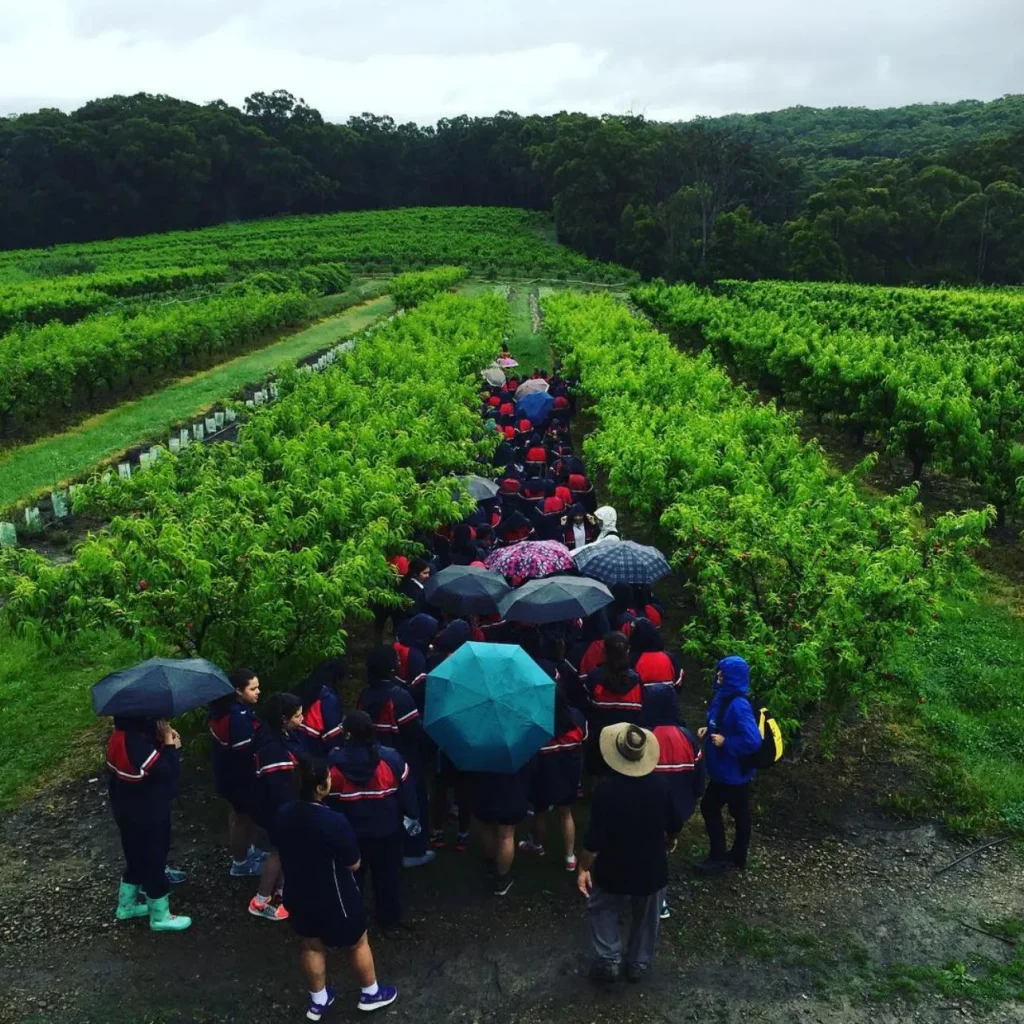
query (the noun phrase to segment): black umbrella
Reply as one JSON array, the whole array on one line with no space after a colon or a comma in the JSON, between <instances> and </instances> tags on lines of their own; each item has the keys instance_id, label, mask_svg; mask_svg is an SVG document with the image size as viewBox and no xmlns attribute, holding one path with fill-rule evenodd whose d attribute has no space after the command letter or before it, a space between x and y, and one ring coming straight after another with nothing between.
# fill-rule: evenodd
<instances>
[{"instance_id":1,"label":"black umbrella","mask_svg":"<svg viewBox=\"0 0 1024 1024\"><path fill-rule=\"evenodd\" d=\"M456 482L464 489L477 501L485 501L495 497L498 493L499 489L498 485L491 480L477 475L468 475L456 478Z\"/></svg>"},{"instance_id":2,"label":"black umbrella","mask_svg":"<svg viewBox=\"0 0 1024 1024\"><path fill-rule=\"evenodd\" d=\"M181 659L153 658L136 666L110 674L92 687L92 700L97 715L106 716L116 715L162 719L169 719L234 692L234 688L224 673L212 663L203 659Z\"/></svg>"},{"instance_id":3,"label":"black umbrella","mask_svg":"<svg viewBox=\"0 0 1024 1024\"><path fill-rule=\"evenodd\" d=\"M613 602L613 596L606 586L598 581L568 576L558 576L530 581L504 598L499 603L499 612L505 620L538 624L562 622L587 616Z\"/></svg>"},{"instance_id":4,"label":"black umbrella","mask_svg":"<svg viewBox=\"0 0 1024 1024\"><path fill-rule=\"evenodd\" d=\"M488 615L497 612L500 600L512 590L501 575L475 566L452 565L431 576L425 586L425 597L432 604L456 616L471 615Z\"/></svg>"},{"instance_id":5,"label":"black umbrella","mask_svg":"<svg viewBox=\"0 0 1024 1024\"><path fill-rule=\"evenodd\" d=\"M621 583L632 584L652 584L670 573L671 567L663 554L653 547L638 544L632 541L600 542L580 548L574 555L577 568L581 574L597 579L609 586Z\"/></svg>"}]
</instances>

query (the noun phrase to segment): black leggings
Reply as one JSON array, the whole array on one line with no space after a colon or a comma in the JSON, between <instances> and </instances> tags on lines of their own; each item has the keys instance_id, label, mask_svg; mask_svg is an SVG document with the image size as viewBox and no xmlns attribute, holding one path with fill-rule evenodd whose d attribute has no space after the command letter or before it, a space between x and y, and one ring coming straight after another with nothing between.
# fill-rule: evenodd
<instances>
[{"instance_id":1,"label":"black leggings","mask_svg":"<svg viewBox=\"0 0 1024 1024\"><path fill-rule=\"evenodd\" d=\"M124 882L141 887L150 899L158 899L167 895L169 888L165 875L170 839L170 815L166 819L140 820L130 815L119 814L115 811L115 818L120 834L126 865L122 877Z\"/></svg>"},{"instance_id":2,"label":"black leggings","mask_svg":"<svg viewBox=\"0 0 1024 1024\"><path fill-rule=\"evenodd\" d=\"M745 866L750 842L752 824L750 804L750 783L732 785L711 781L701 801L701 809L710 843L710 859L720 861L731 860L739 866ZM735 824L735 836L732 850L727 852L725 830L721 811L727 806Z\"/></svg>"}]
</instances>

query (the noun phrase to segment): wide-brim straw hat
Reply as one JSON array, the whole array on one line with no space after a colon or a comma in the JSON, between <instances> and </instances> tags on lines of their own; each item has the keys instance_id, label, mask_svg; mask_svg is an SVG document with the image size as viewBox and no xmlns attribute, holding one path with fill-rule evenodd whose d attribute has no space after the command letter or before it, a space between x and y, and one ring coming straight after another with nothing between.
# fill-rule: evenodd
<instances>
[{"instance_id":1,"label":"wide-brim straw hat","mask_svg":"<svg viewBox=\"0 0 1024 1024\"><path fill-rule=\"evenodd\" d=\"M620 723L603 728L599 738L600 750L607 765L617 773L630 777L640 777L650 774L658 764L660 756L660 746L656 736L651 732L631 723Z\"/></svg>"}]
</instances>

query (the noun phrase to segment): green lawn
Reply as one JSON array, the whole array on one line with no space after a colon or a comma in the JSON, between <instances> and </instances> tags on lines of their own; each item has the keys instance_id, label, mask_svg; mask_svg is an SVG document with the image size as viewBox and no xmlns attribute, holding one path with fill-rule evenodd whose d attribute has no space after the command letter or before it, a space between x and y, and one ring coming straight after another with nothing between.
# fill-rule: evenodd
<instances>
[{"instance_id":1,"label":"green lawn","mask_svg":"<svg viewBox=\"0 0 1024 1024\"><path fill-rule=\"evenodd\" d=\"M296 361L360 330L394 309L391 299L385 296L368 301L271 345L242 356L92 418L70 430L13 450L6 458L0 459L0 510L87 473L94 466L140 443L166 441L169 429L175 423L200 414L218 401L234 396L244 385L260 381L278 366Z\"/></svg>"},{"instance_id":2,"label":"green lawn","mask_svg":"<svg viewBox=\"0 0 1024 1024\"><path fill-rule=\"evenodd\" d=\"M102 760L102 729L89 729L98 723L90 705L89 688L107 673L129 665L149 655L113 632L78 637L72 646L58 655L45 649L36 640L15 636L6 625L0 624L0 769L0 810L14 806L19 800L38 790L49 779L64 779L79 772L99 770Z\"/></svg>"}]
</instances>

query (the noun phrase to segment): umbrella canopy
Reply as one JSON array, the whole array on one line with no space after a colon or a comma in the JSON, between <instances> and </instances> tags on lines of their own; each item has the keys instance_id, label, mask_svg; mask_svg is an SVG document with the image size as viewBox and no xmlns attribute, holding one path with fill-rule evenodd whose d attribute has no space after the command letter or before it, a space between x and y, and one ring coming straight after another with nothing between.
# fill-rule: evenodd
<instances>
[{"instance_id":1,"label":"umbrella canopy","mask_svg":"<svg viewBox=\"0 0 1024 1024\"><path fill-rule=\"evenodd\" d=\"M92 687L92 700L97 715L108 716L112 715L168 719L233 693L234 689L227 677L217 666L203 659L181 659L153 658L136 666L110 674Z\"/></svg>"},{"instance_id":2,"label":"umbrella canopy","mask_svg":"<svg viewBox=\"0 0 1024 1024\"><path fill-rule=\"evenodd\" d=\"M544 422L547 418L554 405L554 397L546 392L534 392L517 401L517 413L521 416L536 424Z\"/></svg>"},{"instance_id":3,"label":"umbrella canopy","mask_svg":"<svg viewBox=\"0 0 1024 1024\"><path fill-rule=\"evenodd\" d=\"M641 545L631 541L621 541L617 543L597 543L579 548L575 554L576 566L582 574L599 580L609 586L620 583L639 584L651 584L671 573L671 567L663 554L654 547Z\"/></svg>"},{"instance_id":4,"label":"umbrella canopy","mask_svg":"<svg viewBox=\"0 0 1024 1024\"><path fill-rule=\"evenodd\" d=\"M605 585L595 580L568 576L550 578L530 581L517 590L510 591L499 603L499 612L505 620L538 624L564 622L579 618L584 618L613 602L614 597Z\"/></svg>"},{"instance_id":5,"label":"umbrella canopy","mask_svg":"<svg viewBox=\"0 0 1024 1024\"><path fill-rule=\"evenodd\" d=\"M452 565L430 577L425 586L425 597L433 605L457 617L468 615L489 615L497 612L499 601L512 591L501 575L475 566Z\"/></svg>"},{"instance_id":6,"label":"umbrella canopy","mask_svg":"<svg viewBox=\"0 0 1024 1024\"><path fill-rule=\"evenodd\" d=\"M456 482L477 501L485 501L497 496L499 489L498 485L491 480L477 475L467 475L456 478Z\"/></svg>"},{"instance_id":7,"label":"umbrella canopy","mask_svg":"<svg viewBox=\"0 0 1024 1024\"><path fill-rule=\"evenodd\" d=\"M564 544L554 541L523 541L490 553L485 560L486 567L512 580L515 586L529 579L534 579L573 569L575 565L571 554Z\"/></svg>"},{"instance_id":8,"label":"umbrella canopy","mask_svg":"<svg viewBox=\"0 0 1024 1024\"><path fill-rule=\"evenodd\" d=\"M496 363L499 367L506 368L511 368L516 367L520 364L515 359L509 356L502 356L497 359Z\"/></svg>"},{"instance_id":9,"label":"umbrella canopy","mask_svg":"<svg viewBox=\"0 0 1024 1024\"><path fill-rule=\"evenodd\" d=\"M427 676L424 725L428 734L460 770L511 773L518 771L553 735L555 683L518 645L488 644L468 642Z\"/></svg>"},{"instance_id":10,"label":"umbrella canopy","mask_svg":"<svg viewBox=\"0 0 1024 1024\"><path fill-rule=\"evenodd\" d=\"M495 387L499 387L505 384L507 379L505 374L498 366L493 366L487 368L482 371L482 375L485 381L490 385Z\"/></svg>"},{"instance_id":11,"label":"umbrella canopy","mask_svg":"<svg viewBox=\"0 0 1024 1024\"><path fill-rule=\"evenodd\" d=\"M548 381L541 378L531 378L520 385L516 392L516 399L521 399L527 395L534 393L544 393L548 392L550 386Z\"/></svg>"}]
</instances>

